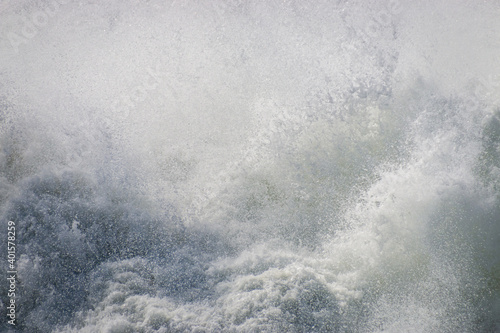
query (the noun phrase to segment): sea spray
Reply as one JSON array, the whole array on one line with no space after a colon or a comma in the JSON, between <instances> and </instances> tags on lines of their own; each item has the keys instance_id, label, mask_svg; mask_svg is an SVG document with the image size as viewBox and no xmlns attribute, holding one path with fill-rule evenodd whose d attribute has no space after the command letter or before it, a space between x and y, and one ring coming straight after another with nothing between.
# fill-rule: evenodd
<instances>
[{"instance_id":1,"label":"sea spray","mask_svg":"<svg viewBox=\"0 0 500 333\"><path fill-rule=\"evenodd\" d=\"M10 220L16 227L15 325L19 331L36 332L497 332L500 326L500 184L500 146L498 4L438 1L410 4L402 1L284 2L220 1L208 4L153 0L143 4L135 1L84 2L62 1L43 22L45 5L36 1L8 2L1 8L0 127L0 238L7 240ZM13 328L8 322L10 281L0 284L1 331ZM37 33L11 45L9 38L23 30L27 17L38 19ZM1 266L5 273L9 266L7 242L1 241Z\"/></svg>"}]
</instances>

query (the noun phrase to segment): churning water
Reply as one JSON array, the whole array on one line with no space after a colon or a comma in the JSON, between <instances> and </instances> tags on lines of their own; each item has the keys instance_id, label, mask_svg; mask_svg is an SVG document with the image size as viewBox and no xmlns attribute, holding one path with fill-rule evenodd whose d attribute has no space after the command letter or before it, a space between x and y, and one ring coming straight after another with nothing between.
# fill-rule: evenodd
<instances>
[{"instance_id":1,"label":"churning water","mask_svg":"<svg viewBox=\"0 0 500 333\"><path fill-rule=\"evenodd\" d=\"M1 331L51 332L500 332L500 3L496 1L326 1L274 0L162 1L161 0L2 1L0 5L0 267ZM8 323L7 239L8 220L16 225L16 327Z\"/></svg>"}]
</instances>

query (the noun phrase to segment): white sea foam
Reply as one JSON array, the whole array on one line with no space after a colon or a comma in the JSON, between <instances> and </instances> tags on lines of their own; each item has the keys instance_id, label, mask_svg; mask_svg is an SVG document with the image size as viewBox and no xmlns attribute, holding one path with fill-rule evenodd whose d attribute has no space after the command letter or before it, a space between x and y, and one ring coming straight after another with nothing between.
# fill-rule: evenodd
<instances>
[{"instance_id":1,"label":"white sea foam","mask_svg":"<svg viewBox=\"0 0 500 333\"><path fill-rule=\"evenodd\" d=\"M500 52L498 4L449 1L409 3L401 1L299 2L220 1L208 3L165 1L59 1L48 4L30 0L2 5L0 16L0 206L2 239L6 239L6 221L17 222L18 329L28 332L493 332L500 331ZM2 312L7 305L7 283L0 283ZM7 267L7 255L1 255L1 267ZM0 253L6 253L6 242L0 242ZM2 320L0 330L11 328Z\"/></svg>"}]
</instances>

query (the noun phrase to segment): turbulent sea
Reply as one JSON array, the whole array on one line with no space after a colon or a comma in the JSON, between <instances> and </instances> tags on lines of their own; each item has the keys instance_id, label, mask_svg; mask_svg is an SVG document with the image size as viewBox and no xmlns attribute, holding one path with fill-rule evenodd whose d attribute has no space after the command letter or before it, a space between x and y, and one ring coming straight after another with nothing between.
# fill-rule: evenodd
<instances>
[{"instance_id":1,"label":"turbulent sea","mask_svg":"<svg viewBox=\"0 0 500 333\"><path fill-rule=\"evenodd\" d=\"M2 0L0 8L0 332L59 333L260 332L500 332L500 2L463 0L414 1L238 0L190 1ZM8 225L15 224L15 298L9 296ZM8 316L11 299L15 300L15 327Z\"/></svg>"}]
</instances>

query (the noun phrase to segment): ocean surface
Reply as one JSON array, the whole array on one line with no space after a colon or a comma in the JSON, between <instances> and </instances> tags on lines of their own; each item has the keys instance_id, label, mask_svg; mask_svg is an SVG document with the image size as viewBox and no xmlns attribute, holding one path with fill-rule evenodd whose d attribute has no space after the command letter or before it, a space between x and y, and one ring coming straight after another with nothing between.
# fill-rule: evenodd
<instances>
[{"instance_id":1,"label":"ocean surface","mask_svg":"<svg viewBox=\"0 0 500 333\"><path fill-rule=\"evenodd\" d=\"M463 0L385 1L219 0L215 1L131 0L1 0L0 11L0 332L44 333L287 332L500 332L500 2ZM15 300L15 322L8 316L10 301ZM16 227L9 246L9 226ZM15 281L6 279L15 271Z\"/></svg>"}]
</instances>

